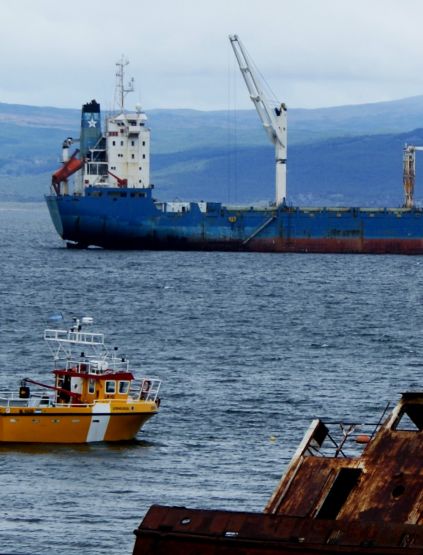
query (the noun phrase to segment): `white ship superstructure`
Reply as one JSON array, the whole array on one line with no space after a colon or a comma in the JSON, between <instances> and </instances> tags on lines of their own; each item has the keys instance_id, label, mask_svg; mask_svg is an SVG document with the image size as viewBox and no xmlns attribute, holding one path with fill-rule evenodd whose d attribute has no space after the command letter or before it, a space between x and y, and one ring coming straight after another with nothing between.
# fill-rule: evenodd
<instances>
[{"instance_id":1,"label":"white ship superstructure","mask_svg":"<svg viewBox=\"0 0 423 555\"><path fill-rule=\"evenodd\" d=\"M106 148L108 167L108 180L112 186L123 185L130 187L144 188L149 186L150 174L150 131L146 126L147 116L139 109L134 113L127 113L123 112L116 116L107 118L106 123Z\"/></svg>"},{"instance_id":2,"label":"white ship superstructure","mask_svg":"<svg viewBox=\"0 0 423 555\"><path fill-rule=\"evenodd\" d=\"M75 183L74 190L75 195L85 195L87 188L96 186L116 188L148 188L150 184L150 130L146 125L147 117L138 104L133 112L127 112L125 108L125 98L127 93L133 91L133 79L125 88L124 81L124 69L128 62L122 57L117 63L116 97L119 99L117 108L105 118L105 132L102 131L99 103L94 100L83 105L81 117L81 130L79 139L69 137L63 142L62 156L63 166L53 174L52 186L57 194L68 194L68 178L74 174ZM70 148L73 143L79 143L79 148L70 156Z\"/></svg>"}]
</instances>

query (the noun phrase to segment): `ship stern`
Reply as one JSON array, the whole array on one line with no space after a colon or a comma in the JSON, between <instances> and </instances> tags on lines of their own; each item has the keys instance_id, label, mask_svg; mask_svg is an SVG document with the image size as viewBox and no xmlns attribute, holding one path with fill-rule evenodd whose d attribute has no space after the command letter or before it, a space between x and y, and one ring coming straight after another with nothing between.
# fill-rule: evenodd
<instances>
[{"instance_id":1,"label":"ship stern","mask_svg":"<svg viewBox=\"0 0 423 555\"><path fill-rule=\"evenodd\" d=\"M45 198L50 215L55 228L58 234L63 238L63 233L64 231L63 224L58 204L58 197L55 195L46 195Z\"/></svg>"}]
</instances>

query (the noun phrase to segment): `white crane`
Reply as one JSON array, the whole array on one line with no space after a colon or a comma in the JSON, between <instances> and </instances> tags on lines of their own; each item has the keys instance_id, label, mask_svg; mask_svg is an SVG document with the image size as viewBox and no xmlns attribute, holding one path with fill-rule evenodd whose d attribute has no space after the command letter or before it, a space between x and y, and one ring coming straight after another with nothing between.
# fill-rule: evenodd
<instances>
[{"instance_id":1,"label":"white crane","mask_svg":"<svg viewBox=\"0 0 423 555\"><path fill-rule=\"evenodd\" d=\"M414 197L415 175L415 151L423 151L423 146L419 146L409 145L406 144L404 148L403 159L403 182L405 198L404 205L405 208L414 208Z\"/></svg>"},{"instance_id":2,"label":"white crane","mask_svg":"<svg viewBox=\"0 0 423 555\"><path fill-rule=\"evenodd\" d=\"M251 98L264 127L271 141L275 146L276 172L276 190L275 197L276 205L284 204L286 197L286 169L287 147L287 125L286 106L282 102L279 107L274 107L265 97L262 90L259 77L253 69L253 65L249 57L237 35L230 35L229 39Z\"/></svg>"}]
</instances>

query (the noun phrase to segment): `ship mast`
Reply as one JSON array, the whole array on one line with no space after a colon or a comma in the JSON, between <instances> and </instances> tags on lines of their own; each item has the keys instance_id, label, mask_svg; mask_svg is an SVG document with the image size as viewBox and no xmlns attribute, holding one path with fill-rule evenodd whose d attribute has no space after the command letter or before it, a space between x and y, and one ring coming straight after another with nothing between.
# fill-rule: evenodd
<instances>
[{"instance_id":1,"label":"ship mast","mask_svg":"<svg viewBox=\"0 0 423 555\"><path fill-rule=\"evenodd\" d=\"M403 180L404 192L405 198L403 207L408 208L414 208L414 197L415 175L416 168L415 159L415 151L423 151L423 147L421 146L408 145L406 144L404 148L403 155Z\"/></svg>"},{"instance_id":2,"label":"ship mast","mask_svg":"<svg viewBox=\"0 0 423 555\"><path fill-rule=\"evenodd\" d=\"M131 78L127 85L125 87L124 80L125 68L130 62L122 55L120 60L116 64L117 68L116 73L116 95L118 99L120 111L122 114L125 110L124 105L125 98L128 93L134 91L134 78Z\"/></svg>"}]
</instances>

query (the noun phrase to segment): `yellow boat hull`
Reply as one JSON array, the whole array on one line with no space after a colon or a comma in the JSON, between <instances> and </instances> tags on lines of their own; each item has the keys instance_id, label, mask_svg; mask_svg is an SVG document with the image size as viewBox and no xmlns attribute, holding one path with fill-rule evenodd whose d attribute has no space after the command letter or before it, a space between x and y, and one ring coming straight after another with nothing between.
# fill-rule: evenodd
<instances>
[{"instance_id":1,"label":"yellow boat hull","mask_svg":"<svg viewBox=\"0 0 423 555\"><path fill-rule=\"evenodd\" d=\"M100 402L90 406L69 405L65 406L58 405L41 408L0 407L0 442L15 443L88 443L104 441L123 441L133 439L145 422L157 412L157 403L145 401L128 403L115 402Z\"/></svg>"}]
</instances>

